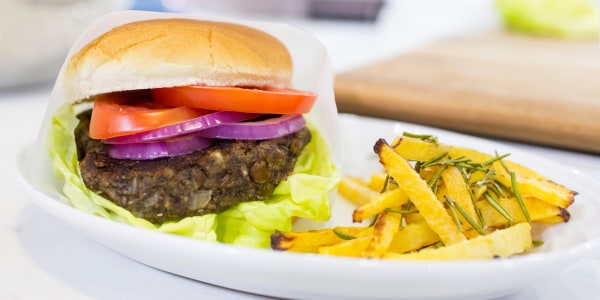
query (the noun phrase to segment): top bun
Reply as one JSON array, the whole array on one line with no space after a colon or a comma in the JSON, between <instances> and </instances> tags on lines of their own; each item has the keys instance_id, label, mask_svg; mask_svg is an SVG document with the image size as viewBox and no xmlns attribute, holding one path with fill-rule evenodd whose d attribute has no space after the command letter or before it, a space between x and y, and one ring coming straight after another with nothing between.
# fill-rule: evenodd
<instances>
[{"instance_id":1,"label":"top bun","mask_svg":"<svg viewBox=\"0 0 600 300\"><path fill-rule=\"evenodd\" d=\"M276 38L264 32L245 26L227 23L186 19L156 19L129 23L112 29L91 42L71 58L66 67L64 81L66 101L75 102L98 94L119 91L200 84L214 86L245 86L282 88L288 86L292 76L292 61L287 48Z\"/></svg>"}]
</instances>

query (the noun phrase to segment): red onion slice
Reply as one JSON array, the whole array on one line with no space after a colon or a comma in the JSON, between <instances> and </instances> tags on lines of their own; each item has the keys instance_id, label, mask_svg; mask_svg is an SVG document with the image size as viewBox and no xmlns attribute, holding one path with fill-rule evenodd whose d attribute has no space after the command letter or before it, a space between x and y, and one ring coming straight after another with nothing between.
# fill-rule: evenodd
<instances>
[{"instance_id":1,"label":"red onion slice","mask_svg":"<svg viewBox=\"0 0 600 300\"><path fill-rule=\"evenodd\" d=\"M304 127L306 122L301 114L291 114L259 121L251 122L242 122L225 124L199 131L197 134L204 137L222 139L251 140L260 140L276 138L290 134L298 131Z\"/></svg>"},{"instance_id":2,"label":"red onion slice","mask_svg":"<svg viewBox=\"0 0 600 300\"><path fill-rule=\"evenodd\" d=\"M176 124L134 134L106 139L102 141L107 144L121 144L144 143L162 140L178 136L195 132L220 125L225 124L258 118L261 114L237 112L225 111L219 111L204 115L200 117Z\"/></svg>"},{"instance_id":3,"label":"red onion slice","mask_svg":"<svg viewBox=\"0 0 600 300\"><path fill-rule=\"evenodd\" d=\"M211 145L211 139L192 134L193 135L186 135L164 140L146 143L114 144L109 145L109 155L114 158L118 159L147 160L166 157L170 157L187 154L196 151L201 150Z\"/></svg>"}]
</instances>

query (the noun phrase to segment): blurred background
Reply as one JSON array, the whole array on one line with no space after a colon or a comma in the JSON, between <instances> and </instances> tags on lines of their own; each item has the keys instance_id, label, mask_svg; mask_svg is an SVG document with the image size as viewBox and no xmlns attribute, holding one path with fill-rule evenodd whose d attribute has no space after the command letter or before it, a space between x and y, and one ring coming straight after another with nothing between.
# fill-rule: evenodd
<instances>
[{"instance_id":1,"label":"blurred background","mask_svg":"<svg viewBox=\"0 0 600 300\"><path fill-rule=\"evenodd\" d=\"M335 95L340 111L436 126L469 133L600 154L600 128L596 121L600 115L599 92L594 78L600 78L600 58L597 47L599 22L597 0L267 0L3 0L0 4L0 94L41 86L49 91L73 41L94 19L110 11L127 9L187 13L198 15L281 22L296 26L313 34L323 43L330 54L336 82ZM515 122L504 122L508 114L513 114Z\"/></svg>"},{"instance_id":2,"label":"blurred background","mask_svg":"<svg viewBox=\"0 0 600 300\"><path fill-rule=\"evenodd\" d=\"M287 22L313 32L336 54L350 53L354 58L333 57L335 71L366 63L362 57L373 57L380 60L416 47L433 38L467 34L510 25L514 28L528 30L534 34L554 35L560 37L592 38L597 37L597 11L589 9L596 3L589 0L458 0L451 1L437 0L259 0L253 1L234 0L3 0L0 4L0 89L41 83L53 80L72 42L83 29L97 17L109 11L129 9L142 10L180 12L204 15ZM522 16L532 11L538 15L527 17L519 16L518 10L523 11ZM337 51L351 46L354 51Z\"/></svg>"}]
</instances>

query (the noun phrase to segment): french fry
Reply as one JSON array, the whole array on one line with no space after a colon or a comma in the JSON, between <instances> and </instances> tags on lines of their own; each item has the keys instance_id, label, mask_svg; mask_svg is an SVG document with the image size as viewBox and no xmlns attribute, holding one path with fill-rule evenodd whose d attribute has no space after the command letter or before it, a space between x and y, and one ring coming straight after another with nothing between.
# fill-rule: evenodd
<instances>
[{"instance_id":1,"label":"french fry","mask_svg":"<svg viewBox=\"0 0 600 300\"><path fill-rule=\"evenodd\" d=\"M343 256L358 257L370 243L372 236L368 235L361 237L355 239L343 241L343 242L329 246L318 247L318 253L324 255Z\"/></svg>"},{"instance_id":2,"label":"french fry","mask_svg":"<svg viewBox=\"0 0 600 300\"><path fill-rule=\"evenodd\" d=\"M451 146L449 148L448 155L454 158L463 157L468 159L475 163L482 163L487 161L493 158L494 156L472 149L461 147Z\"/></svg>"},{"instance_id":3,"label":"french fry","mask_svg":"<svg viewBox=\"0 0 600 300\"><path fill-rule=\"evenodd\" d=\"M417 223L425 223L425 220L422 214L417 212L418 213L408 213L403 215L406 223L408 224Z\"/></svg>"},{"instance_id":4,"label":"french fry","mask_svg":"<svg viewBox=\"0 0 600 300\"><path fill-rule=\"evenodd\" d=\"M471 217L477 221L478 219L475 209L474 201L472 200L468 185L460 171L455 166L451 166L444 170L441 175L447 192L449 196L467 212Z\"/></svg>"},{"instance_id":5,"label":"french fry","mask_svg":"<svg viewBox=\"0 0 600 300\"><path fill-rule=\"evenodd\" d=\"M358 206L364 205L370 202L373 198L377 197L379 193L369 188L367 184L364 180L355 177L343 176L338 186L338 193L351 202Z\"/></svg>"},{"instance_id":6,"label":"french fry","mask_svg":"<svg viewBox=\"0 0 600 300\"><path fill-rule=\"evenodd\" d=\"M277 232L271 236L271 248L277 250L286 250L302 252L316 252L317 248L326 245L332 245L343 241L345 240L339 236L342 234L357 237L363 236L372 233L373 229L370 227L334 227L336 228L331 228L301 232L289 232L285 233L281 232Z\"/></svg>"},{"instance_id":7,"label":"french fry","mask_svg":"<svg viewBox=\"0 0 600 300\"><path fill-rule=\"evenodd\" d=\"M567 208L574 202L575 192L561 185L549 180L542 180L534 178L527 178L517 175L516 182L517 180L517 187L521 195L526 196L530 196L563 208ZM512 189L511 177L506 173L501 173L496 177L502 184Z\"/></svg>"},{"instance_id":8,"label":"french fry","mask_svg":"<svg viewBox=\"0 0 600 300\"><path fill-rule=\"evenodd\" d=\"M532 247L531 226L529 223L520 223L504 229L498 230L490 234L478 237L458 243L438 248L429 248L416 252L404 254L400 254L389 252L384 256L387 258L401 260L457 260L480 259L506 257L523 252Z\"/></svg>"},{"instance_id":9,"label":"french fry","mask_svg":"<svg viewBox=\"0 0 600 300\"><path fill-rule=\"evenodd\" d=\"M528 211L532 221L536 221L555 216L564 216L566 210L559 207L540 200L533 197L525 196L523 200ZM504 217L486 201L478 201L477 205L482 214L487 226L496 227L505 225L511 223ZM518 203L515 198L500 198L496 200L513 218L515 223L525 222L526 220Z\"/></svg>"},{"instance_id":10,"label":"french fry","mask_svg":"<svg viewBox=\"0 0 600 300\"><path fill-rule=\"evenodd\" d=\"M388 175L385 173L373 173L370 178L369 183L368 181L368 186L375 191L381 192L386 185L387 185L387 190L392 190L397 188L397 184L388 181Z\"/></svg>"},{"instance_id":11,"label":"french fry","mask_svg":"<svg viewBox=\"0 0 600 300\"><path fill-rule=\"evenodd\" d=\"M394 237L399 230L402 216L400 213L388 212L383 211L379 216L374 226L374 229L372 237L366 249L361 253L360 257L373 258L381 258L387 251Z\"/></svg>"},{"instance_id":12,"label":"french fry","mask_svg":"<svg viewBox=\"0 0 600 300\"><path fill-rule=\"evenodd\" d=\"M409 224L395 234L388 251L399 253L403 253L420 249L427 246L434 244L440 241L439 237L424 221Z\"/></svg>"},{"instance_id":13,"label":"french fry","mask_svg":"<svg viewBox=\"0 0 600 300\"><path fill-rule=\"evenodd\" d=\"M304 232L280 233L272 234L272 249L305 252L328 255L407 260L442 260L500 258L523 252L532 247L531 223L546 224L550 225L569 221L570 215L566 208L572 204L576 193L527 167L504 159L508 154L500 156L483 153L472 149L441 144L433 136L417 136L408 134L395 138L392 148L382 139L377 141L374 148L385 171L372 174L369 181L359 178L344 176L339 186L339 193L357 206L353 213L353 221L360 222L375 217L373 226L339 227Z\"/></svg>"},{"instance_id":14,"label":"french fry","mask_svg":"<svg viewBox=\"0 0 600 300\"><path fill-rule=\"evenodd\" d=\"M380 161L390 176L394 178L400 187L409 197L412 202L418 209L423 216L428 225L437 233L444 244L449 245L463 241L466 239L445 209L442 203L440 203L427 184L419 175L408 162L396 152L382 139L377 141L374 147L375 152L379 155Z\"/></svg>"},{"instance_id":15,"label":"french fry","mask_svg":"<svg viewBox=\"0 0 600 300\"><path fill-rule=\"evenodd\" d=\"M550 224L563 223L568 222L570 219L570 214L566 209L560 208L561 212L561 214L559 215L551 216L543 218L537 220L538 223L546 224Z\"/></svg>"},{"instance_id":16,"label":"french fry","mask_svg":"<svg viewBox=\"0 0 600 300\"><path fill-rule=\"evenodd\" d=\"M540 180L550 180L547 177L535 171L520 164L507 160L504 161L504 162L510 170L514 172L519 176L525 178L534 178ZM506 171L500 164L499 162L494 164L499 173L505 173Z\"/></svg>"},{"instance_id":17,"label":"french fry","mask_svg":"<svg viewBox=\"0 0 600 300\"><path fill-rule=\"evenodd\" d=\"M397 208L407 203L408 202L408 198L404 192L400 189L396 189L379 194L372 199L369 203L365 204L354 210L353 215L353 222L361 222L383 211L387 208Z\"/></svg>"},{"instance_id":18,"label":"french fry","mask_svg":"<svg viewBox=\"0 0 600 300\"><path fill-rule=\"evenodd\" d=\"M425 141L421 139L403 136L401 138L397 138L393 143L394 151L404 158L408 160L423 161L427 161L444 154L449 151L449 147L445 145L432 142Z\"/></svg>"}]
</instances>

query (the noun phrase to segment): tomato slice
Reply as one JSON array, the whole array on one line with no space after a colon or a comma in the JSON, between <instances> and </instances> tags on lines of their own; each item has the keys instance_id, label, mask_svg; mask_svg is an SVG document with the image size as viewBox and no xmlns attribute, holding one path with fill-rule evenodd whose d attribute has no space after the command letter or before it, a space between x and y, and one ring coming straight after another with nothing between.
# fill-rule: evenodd
<instances>
[{"instance_id":1,"label":"tomato slice","mask_svg":"<svg viewBox=\"0 0 600 300\"><path fill-rule=\"evenodd\" d=\"M170 107L153 102L151 93L147 91L135 91L133 92L125 92L106 94L101 95L96 98L92 112L90 123L89 136L94 139L104 139L137 133L170 125L179 123L185 121L210 113L210 111L185 107Z\"/></svg>"},{"instance_id":2,"label":"tomato slice","mask_svg":"<svg viewBox=\"0 0 600 300\"><path fill-rule=\"evenodd\" d=\"M156 102L171 106L182 106L206 109L255 113L272 114L297 114L306 113L310 111L317 97L315 94L291 89L276 89L272 88L262 89L235 87L218 87L194 85L189 86L153 89L152 92Z\"/></svg>"}]
</instances>

